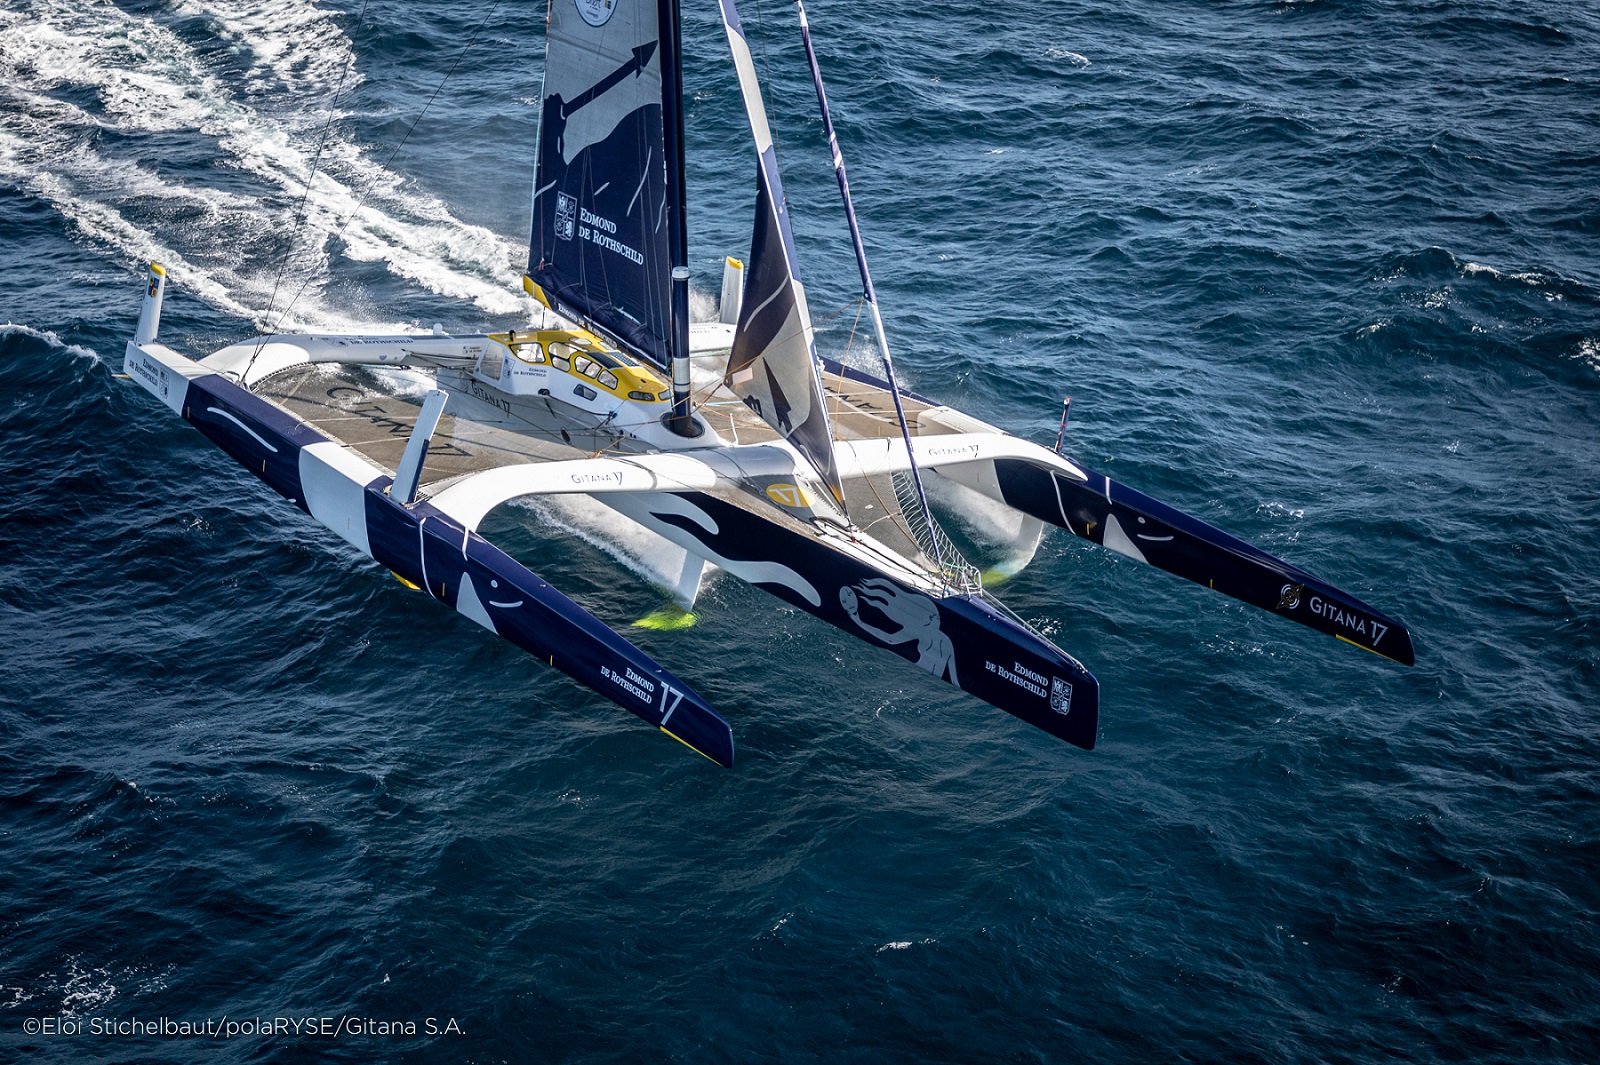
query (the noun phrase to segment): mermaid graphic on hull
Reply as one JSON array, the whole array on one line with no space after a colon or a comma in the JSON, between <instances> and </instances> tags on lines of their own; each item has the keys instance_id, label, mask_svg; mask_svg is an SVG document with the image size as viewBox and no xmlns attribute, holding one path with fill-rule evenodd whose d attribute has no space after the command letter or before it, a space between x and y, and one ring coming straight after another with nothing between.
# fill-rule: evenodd
<instances>
[{"instance_id":1,"label":"mermaid graphic on hull","mask_svg":"<svg viewBox=\"0 0 1600 1065\"><path fill-rule=\"evenodd\" d=\"M886 579L870 578L855 585L842 587L839 594L842 607L853 622L865 632L890 646L915 642L918 655L915 664L932 674L959 686L953 644L942 630L937 605L928 597L902 589ZM895 632L881 629L862 619L860 612L862 602L870 605L899 628Z\"/></svg>"}]
</instances>

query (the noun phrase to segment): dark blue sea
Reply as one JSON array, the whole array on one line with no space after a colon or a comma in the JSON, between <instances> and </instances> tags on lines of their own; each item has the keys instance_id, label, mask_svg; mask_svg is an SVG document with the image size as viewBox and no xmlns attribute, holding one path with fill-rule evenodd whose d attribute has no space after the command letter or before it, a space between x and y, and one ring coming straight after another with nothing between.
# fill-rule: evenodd
<instances>
[{"instance_id":1,"label":"dark blue sea","mask_svg":"<svg viewBox=\"0 0 1600 1065\"><path fill-rule=\"evenodd\" d=\"M8 1062L1576 1063L1600 1058L1600 11L1584 0L1163 0L878 4L815 0L809 9L902 383L1049 446L1069 393L1068 453L1345 588L1412 628L1418 664L1407 669L1059 533L999 596L1098 676L1103 690L1099 749L1078 751L734 579L709 583L695 628L663 633L628 626L663 603L644 556L587 525L526 533L539 572L688 680L733 723L740 760L724 771L393 578L271 492L119 373L149 258L171 270L162 340L198 355L267 328L430 327L469 331L520 325L545 4L524 0L419 5L388 0L5 0L0 17L0 613L0 1060ZM746 0L741 11L767 78L802 264L826 355L850 346L859 286L790 5ZM692 267L708 308L726 255L748 252L756 169L714 3L685 0Z\"/></svg>"}]
</instances>

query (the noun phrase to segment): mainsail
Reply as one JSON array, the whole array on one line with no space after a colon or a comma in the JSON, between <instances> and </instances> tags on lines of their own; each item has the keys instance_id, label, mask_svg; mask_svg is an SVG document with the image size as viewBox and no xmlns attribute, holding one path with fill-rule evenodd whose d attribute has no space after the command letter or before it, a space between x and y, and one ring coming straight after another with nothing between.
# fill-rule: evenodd
<instances>
[{"instance_id":1,"label":"mainsail","mask_svg":"<svg viewBox=\"0 0 1600 1065\"><path fill-rule=\"evenodd\" d=\"M676 0L568 0L550 4L544 86L528 275L555 309L586 319L641 354L664 366L668 358L671 267L682 264L686 247L683 202Z\"/></svg>"},{"instance_id":2,"label":"mainsail","mask_svg":"<svg viewBox=\"0 0 1600 1065\"><path fill-rule=\"evenodd\" d=\"M752 59L733 0L719 1L758 155L756 218L745 291L727 370L726 383L757 414L786 437L817 470L841 507L844 501L814 348L812 326L798 265L775 149Z\"/></svg>"}]
</instances>

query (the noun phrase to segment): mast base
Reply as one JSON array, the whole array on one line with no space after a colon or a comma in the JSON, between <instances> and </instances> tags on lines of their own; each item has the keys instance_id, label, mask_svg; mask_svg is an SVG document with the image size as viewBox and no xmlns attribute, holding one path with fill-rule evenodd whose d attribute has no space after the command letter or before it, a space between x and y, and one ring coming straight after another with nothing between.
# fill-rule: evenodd
<instances>
[{"instance_id":1,"label":"mast base","mask_svg":"<svg viewBox=\"0 0 1600 1065\"><path fill-rule=\"evenodd\" d=\"M659 420L667 429L676 435L688 439L699 438L705 434L705 425L691 415L676 415L670 412L663 415Z\"/></svg>"}]
</instances>

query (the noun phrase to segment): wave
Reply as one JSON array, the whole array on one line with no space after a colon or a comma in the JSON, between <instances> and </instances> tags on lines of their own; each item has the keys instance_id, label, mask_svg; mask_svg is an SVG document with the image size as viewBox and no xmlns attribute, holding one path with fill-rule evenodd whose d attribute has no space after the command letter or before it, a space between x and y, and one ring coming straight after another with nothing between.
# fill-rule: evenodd
<instances>
[{"instance_id":1,"label":"wave","mask_svg":"<svg viewBox=\"0 0 1600 1065\"><path fill-rule=\"evenodd\" d=\"M1600 337L1588 337L1580 339L1577 343L1573 357L1581 363L1600 373Z\"/></svg>"},{"instance_id":2,"label":"wave","mask_svg":"<svg viewBox=\"0 0 1600 1065\"><path fill-rule=\"evenodd\" d=\"M52 331L38 329L22 324L8 322L0 325L0 348L5 347L4 339L15 336L22 336L41 342L49 348L59 350L71 355L88 360L96 364L102 364L105 360L93 349L66 341Z\"/></svg>"},{"instance_id":3,"label":"wave","mask_svg":"<svg viewBox=\"0 0 1600 1065\"><path fill-rule=\"evenodd\" d=\"M291 90L314 98L336 92L349 93L364 79L355 68L355 49L340 27L336 13L302 0L279 0L268 6L253 0L178 0L176 12L206 20L218 37L249 53L253 61L245 76L248 90L252 96L273 96Z\"/></svg>"},{"instance_id":4,"label":"wave","mask_svg":"<svg viewBox=\"0 0 1600 1065\"><path fill-rule=\"evenodd\" d=\"M251 320L260 328L348 328L363 325L334 306L328 292L338 258L382 264L390 274L497 315L528 314L533 304L520 290L519 250L490 231L458 220L442 201L417 192L337 132L317 159L332 93L353 55L331 15L308 3L291 4L269 20L227 0L187 0L177 11L188 18L202 17L226 39L250 43L243 74L220 70L242 59L230 50L200 50L172 26L105 6L40 2L27 9L0 12L0 180L52 205L91 243L126 261L155 259L167 265L174 280L220 310ZM304 198L304 219L297 234L281 235ZM269 114L253 105L271 92L276 106ZM290 266L280 286L277 272L288 250ZM166 146L168 157L150 155L152 144Z\"/></svg>"},{"instance_id":5,"label":"wave","mask_svg":"<svg viewBox=\"0 0 1600 1065\"><path fill-rule=\"evenodd\" d=\"M1545 269L1508 270L1457 256L1446 249L1435 246L1384 257L1374 274L1375 280L1387 282L1405 279L1420 281L1480 280L1505 285L1509 288L1529 290L1553 299L1570 300L1577 303L1600 306L1600 291L1585 282Z\"/></svg>"},{"instance_id":6,"label":"wave","mask_svg":"<svg viewBox=\"0 0 1600 1065\"><path fill-rule=\"evenodd\" d=\"M665 538L591 497L576 494L516 499L511 505L535 517L529 528L542 531L556 530L573 536L605 554L638 577L667 594L674 589L684 564L686 552ZM707 562L701 581L709 582L720 568Z\"/></svg>"}]
</instances>

